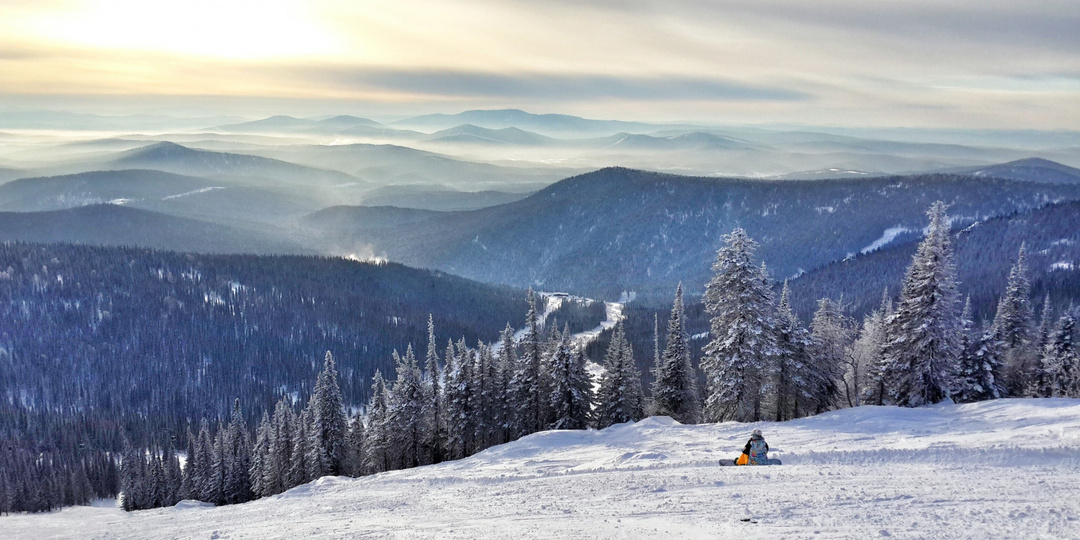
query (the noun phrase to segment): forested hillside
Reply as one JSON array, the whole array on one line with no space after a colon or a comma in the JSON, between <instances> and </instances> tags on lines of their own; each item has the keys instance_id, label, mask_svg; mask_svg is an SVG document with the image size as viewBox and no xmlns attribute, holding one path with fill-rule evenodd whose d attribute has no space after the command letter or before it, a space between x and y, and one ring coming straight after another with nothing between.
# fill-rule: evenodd
<instances>
[{"instance_id":1,"label":"forested hillside","mask_svg":"<svg viewBox=\"0 0 1080 540\"><path fill-rule=\"evenodd\" d=\"M924 225L923 211L936 199L946 202L957 225L1044 206L1048 203L1080 199L1080 184L1050 184L955 175L928 175L846 180L780 181L675 176L618 168L610 168L564 180L514 203L467 212L458 212L371 232L355 221L350 222L351 245L371 247L375 253L410 265L435 268L473 279L611 298L623 291L637 291L642 299L668 298L680 280L687 284L687 294L700 295L713 256L722 243L720 236L740 226L761 243L760 255L776 278L790 277L886 244L916 242ZM331 228L325 231L339 249L349 253L350 244Z\"/></svg>"}]
</instances>

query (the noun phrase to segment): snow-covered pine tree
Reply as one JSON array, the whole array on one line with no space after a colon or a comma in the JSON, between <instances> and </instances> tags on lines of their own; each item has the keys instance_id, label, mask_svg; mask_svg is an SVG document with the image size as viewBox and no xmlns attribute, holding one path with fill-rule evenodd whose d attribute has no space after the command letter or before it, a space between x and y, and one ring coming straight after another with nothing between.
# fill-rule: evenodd
<instances>
[{"instance_id":1,"label":"snow-covered pine tree","mask_svg":"<svg viewBox=\"0 0 1080 540\"><path fill-rule=\"evenodd\" d=\"M168 444L162 459L162 464L164 471L165 486L163 506L175 506L183 497L181 490L183 476L179 459L175 452L172 444ZM80 465L79 469L83 477L79 479L80 484L84 478L88 484L88 480L85 477L85 471Z\"/></svg>"},{"instance_id":2,"label":"snow-covered pine tree","mask_svg":"<svg viewBox=\"0 0 1080 540\"><path fill-rule=\"evenodd\" d=\"M438 355L433 320L429 313L428 330L428 342L425 367L424 388L425 401L423 411L425 424L424 431L425 439L423 444L426 463L439 463L444 459L446 446L446 432L442 376L438 363Z\"/></svg>"},{"instance_id":3,"label":"snow-covered pine tree","mask_svg":"<svg viewBox=\"0 0 1080 540\"><path fill-rule=\"evenodd\" d=\"M1034 344L1032 323L1033 311L1029 300L1031 285L1027 276L1026 259L1026 247L1022 244L1016 262L1010 271L1005 293L1000 299L994 322L995 329L1001 344L1002 359L1006 367L1006 377L1005 384L1009 395L1019 396L1023 394L1034 371L1038 356Z\"/></svg>"},{"instance_id":4,"label":"snow-covered pine tree","mask_svg":"<svg viewBox=\"0 0 1080 540\"><path fill-rule=\"evenodd\" d=\"M697 375L690 358L689 340L685 328L682 287L680 282L677 288L667 329L667 339L665 348L655 368L655 376L652 388L651 415L668 416L683 424L695 424L701 420L700 396L697 387Z\"/></svg>"},{"instance_id":5,"label":"snow-covered pine tree","mask_svg":"<svg viewBox=\"0 0 1080 540\"><path fill-rule=\"evenodd\" d=\"M251 477L251 461L252 451L248 431L244 420L239 398L235 399L230 422L225 440L225 449L227 456L223 492L224 504L237 504L252 500Z\"/></svg>"},{"instance_id":6,"label":"snow-covered pine tree","mask_svg":"<svg viewBox=\"0 0 1080 540\"><path fill-rule=\"evenodd\" d=\"M365 470L373 473L383 472L391 469L391 436L389 423L388 398L384 380L380 371L376 370L371 388L371 396L368 408L368 418L365 441Z\"/></svg>"},{"instance_id":7,"label":"snow-covered pine tree","mask_svg":"<svg viewBox=\"0 0 1080 540\"><path fill-rule=\"evenodd\" d=\"M196 449L194 476L192 486L197 492L196 498L203 502L214 503L216 491L214 470L214 445L210 433L209 422L204 418L201 422Z\"/></svg>"},{"instance_id":8,"label":"snow-covered pine tree","mask_svg":"<svg viewBox=\"0 0 1080 540\"><path fill-rule=\"evenodd\" d=\"M410 343L404 357L399 356L396 350L393 354L396 372L396 379L393 385L388 411L391 437L398 462L394 464L395 468L409 468L421 465L421 450L424 437L422 410L423 406L423 396L420 371Z\"/></svg>"},{"instance_id":9,"label":"snow-covered pine tree","mask_svg":"<svg viewBox=\"0 0 1080 540\"><path fill-rule=\"evenodd\" d=\"M229 465L229 455L227 445L227 429L219 422L214 436L213 449L211 456L210 487L211 497L209 502L219 506L225 504L226 475Z\"/></svg>"},{"instance_id":10,"label":"snow-covered pine tree","mask_svg":"<svg viewBox=\"0 0 1080 540\"><path fill-rule=\"evenodd\" d=\"M500 443L500 439L502 415L502 407L505 400L505 396L500 382L501 370L491 346L483 345L479 357L478 369L476 375L478 381L476 385L479 389L479 428L478 441L479 449L485 449Z\"/></svg>"},{"instance_id":11,"label":"snow-covered pine tree","mask_svg":"<svg viewBox=\"0 0 1080 540\"><path fill-rule=\"evenodd\" d=\"M631 347L626 338L623 322L621 320L615 328L604 358L604 369L597 392L595 413L597 428L602 429L615 424L640 420L644 415L642 389L639 373L635 364Z\"/></svg>"},{"instance_id":12,"label":"snow-covered pine tree","mask_svg":"<svg viewBox=\"0 0 1080 540\"><path fill-rule=\"evenodd\" d=\"M853 347L853 362L860 368L861 376L853 376L855 386L860 389L859 400L857 404L883 405L887 400L887 393L884 378L884 350L887 339L885 332L887 319L892 313L892 303L887 288L883 294L882 302L879 308L867 315L864 319L862 329Z\"/></svg>"},{"instance_id":13,"label":"snow-covered pine tree","mask_svg":"<svg viewBox=\"0 0 1080 540\"><path fill-rule=\"evenodd\" d=\"M510 441L514 435L519 431L516 423L517 415L513 407L513 392L512 379L518 363L515 344L513 338L515 330L507 323L500 337L500 345L498 359L498 391L502 397L495 405L496 409L498 430L496 444L502 444Z\"/></svg>"},{"instance_id":14,"label":"snow-covered pine tree","mask_svg":"<svg viewBox=\"0 0 1080 540\"><path fill-rule=\"evenodd\" d=\"M263 482L264 488L264 496L272 495L280 493L292 486L290 480L291 460L293 449L293 439L295 431L293 409L287 397L282 397L276 405L271 421L272 432L269 442L269 464L265 470Z\"/></svg>"},{"instance_id":15,"label":"snow-covered pine tree","mask_svg":"<svg viewBox=\"0 0 1080 540\"><path fill-rule=\"evenodd\" d=\"M527 295L529 308L525 320L525 332L520 342L520 352L517 365L512 379L512 390L516 413L518 417L516 423L517 432L512 437L517 438L543 429L543 421L544 407L542 401L540 384L542 355L539 324L535 295L530 288Z\"/></svg>"},{"instance_id":16,"label":"snow-covered pine tree","mask_svg":"<svg viewBox=\"0 0 1080 540\"><path fill-rule=\"evenodd\" d=\"M567 326L562 333L559 343L549 361L550 396L549 405L553 419L548 429L587 429L592 415L593 393L591 377L586 369L584 357L577 348L572 346L570 340L570 333Z\"/></svg>"},{"instance_id":17,"label":"snow-covered pine tree","mask_svg":"<svg viewBox=\"0 0 1080 540\"><path fill-rule=\"evenodd\" d=\"M314 473L314 477L343 474L343 465L345 453L345 437L347 431L342 398L335 362L331 353L327 351L324 360L324 369L318 376L315 389L308 406L311 410L312 423L309 427L310 446L308 450L311 457L309 465Z\"/></svg>"},{"instance_id":18,"label":"snow-covered pine tree","mask_svg":"<svg viewBox=\"0 0 1080 540\"><path fill-rule=\"evenodd\" d=\"M142 456L129 442L125 440L120 469L121 508L126 511L140 510L138 492L142 486L141 468ZM20 475L25 479L29 475Z\"/></svg>"},{"instance_id":19,"label":"snow-covered pine tree","mask_svg":"<svg viewBox=\"0 0 1080 540\"><path fill-rule=\"evenodd\" d=\"M799 404L809 402L812 398L811 387L809 383L812 379L809 372L812 368L809 355L812 343L809 333L792 310L790 304L790 293L787 280L785 280L777 313L777 322L776 331L779 354L776 361L775 398L774 408L776 421L790 420L805 414Z\"/></svg>"},{"instance_id":20,"label":"snow-covered pine tree","mask_svg":"<svg viewBox=\"0 0 1080 540\"><path fill-rule=\"evenodd\" d=\"M1054 322L1052 318L1052 308L1049 291L1047 293L1043 302L1039 324L1036 328L1035 333L1035 341L1034 345L1039 354L1040 358L1049 340L1049 336L1053 329Z\"/></svg>"},{"instance_id":21,"label":"snow-covered pine tree","mask_svg":"<svg viewBox=\"0 0 1080 540\"><path fill-rule=\"evenodd\" d=\"M309 436L310 410L306 408L293 418L293 429L291 437L292 443L289 460L288 479L284 489L286 490L293 487L298 486L310 481L308 461L310 440Z\"/></svg>"},{"instance_id":22,"label":"snow-covered pine tree","mask_svg":"<svg viewBox=\"0 0 1080 540\"><path fill-rule=\"evenodd\" d=\"M1057 397L1080 398L1080 355L1076 349L1075 342L1076 321L1073 312L1069 309L1059 319L1050 335L1049 341L1043 353L1040 364L1043 382L1040 394L1045 397Z\"/></svg>"},{"instance_id":23,"label":"snow-covered pine tree","mask_svg":"<svg viewBox=\"0 0 1080 540\"><path fill-rule=\"evenodd\" d=\"M474 375L476 362L474 350L470 349L462 338L455 346L454 361L452 365L447 361L446 374L446 403L449 459L460 459L469 455L475 451L477 416L476 404L477 400Z\"/></svg>"},{"instance_id":24,"label":"snow-covered pine tree","mask_svg":"<svg viewBox=\"0 0 1080 540\"><path fill-rule=\"evenodd\" d=\"M197 443L196 438L189 427L186 434L187 445L186 448L186 461L181 471L182 477L179 493L180 499L197 499L198 496L194 487L196 485L194 475L194 462L196 458L196 449Z\"/></svg>"},{"instance_id":25,"label":"snow-covered pine tree","mask_svg":"<svg viewBox=\"0 0 1080 540\"><path fill-rule=\"evenodd\" d=\"M945 203L938 201L933 204L928 212L930 223L926 235L906 272L898 307L886 323L888 340L885 350L886 365L885 378L891 399L901 406L916 407L948 399L954 386L960 353L960 323L956 274Z\"/></svg>"},{"instance_id":26,"label":"snow-covered pine tree","mask_svg":"<svg viewBox=\"0 0 1080 540\"><path fill-rule=\"evenodd\" d=\"M259 498L269 495L265 481L269 476L267 472L271 464L270 452L272 429L269 415L265 410L256 431L256 436L254 445L252 449L251 464L249 473L251 489L254 498Z\"/></svg>"},{"instance_id":27,"label":"snow-covered pine tree","mask_svg":"<svg viewBox=\"0 0 1080 540\"><path fill-rule=\"evenodd\" d=\"M712 340L705 346L702 367L705 372L707 392L704 417L705 422L735 421L758 421L767 417L767 385L775 371L778 349L772 291L766 286L760 269L753 264L753 254L757 244L741 229L724 236L725 246L720 249L713 267L714 276L707 285L704 299L707 312L712 315L710 329Z\"/></svg>"},{"instance_id":28,"label":"snow-covered pine tree","mask_svg":"<svg viewBox=\"0 0 1080 540\"><path fill-rule=\"evenodd\" d=\"M346 442L347 446L347 459L346 463L348 475L354 477L362 476L367 473L364 468L364 462L366 438L365 428L363 418L359 413L352 420L350 426Z\"/></svg>"},{"instance_id":29,"label":"snow-covered pine tree","mask_svg":"<svg viewBox=\"0 0 1080 540\"><path fill-rule=\"evenodd\" d=\"M844 313L844 309L841 303L827 298L819 299L818 308L814 315L810 326L812 343L810 368L807 372L806 388L809 399L802 403L800 408L809 414L817 414L825 411L834 404L839 393L838 381L843 379L844 367L851 365L851 348L855 335L854 325ZM854 393L848 393L847 397L854 401Z\"/></svg>"}]
</instances>

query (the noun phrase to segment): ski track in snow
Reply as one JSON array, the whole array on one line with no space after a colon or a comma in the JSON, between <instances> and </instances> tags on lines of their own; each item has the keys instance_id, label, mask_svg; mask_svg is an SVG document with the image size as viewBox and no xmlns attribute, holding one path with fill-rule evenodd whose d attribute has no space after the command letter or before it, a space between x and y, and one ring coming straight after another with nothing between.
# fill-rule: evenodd
<instances>
[{"instance_id":1,"label":"ski track in snow","mask_svg":"<svg viewBox=\"0 0 1080 540\"><path fill-rule=\"evenodd\" d=\"M784 423L681 425L663 416L597 431L556 431L539 433L458 461L360 478L326 477L271 498L217 509L187 500L172 508L126 513L108 506L70 508L49 514L0 517L4 538L254 538L533 539L738 538L742 540L792 538L1080 538L1080 399L1010 399L964 405L941 405L918 409L866 406ZM782 467L719 467L716 460L736 456L753 428L762 429Z\"/></svg>"},{"instance_id":2,"label":"ski track in snow","mask_svg":"<svg viewBox=\"0 0 1080 540\"><path fill-rule=\"evenodd\" d=\"M625 317L623 313L624 304L623 300L630 301L630 297L620 298L620 302L605 302L605 319L596 327L586 331L573 334L571 340L573 344L583 350L590 343L598 339L601 333L612 328ZM562 293L538 292L537 294L546 299L545 310L539 318L542 327L546 325L550 315L560 308L565 301L592 302L596 300ZM605 371L603 366L587 359L586 368L593 380L594 386L594 392L598 391L601 377ZM525 328L515 333L514 338L518 342L525 335Z\"/></svg>"}]
</instances>

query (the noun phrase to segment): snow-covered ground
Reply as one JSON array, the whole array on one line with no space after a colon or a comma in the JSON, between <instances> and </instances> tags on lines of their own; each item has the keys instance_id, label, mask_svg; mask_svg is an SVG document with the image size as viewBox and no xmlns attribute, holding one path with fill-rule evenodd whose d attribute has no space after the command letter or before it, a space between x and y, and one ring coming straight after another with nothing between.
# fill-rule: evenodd
<instances>
[{"instance_id":1,"label":"snow-covered ground","mask_svg":"<svg viewBox=\"0 0 1080 540\"><path fill-rule=\"evenodd\" d=\"M325 478L275 497L241 505L216 508L181 502L182 507L127 513L104 507L71 508L49 515L22 515L0 518L4 538L437 538L441 539L632 538L1080 538L1080 399L1008 400L915 409L861 407L785 423L682 426L664 417L598 431L545 432L494 448L465 460L357 479ZM761 427L782 467L718 467L717 459L735 457L753 427Z\"/></svg>"}]
</instances>

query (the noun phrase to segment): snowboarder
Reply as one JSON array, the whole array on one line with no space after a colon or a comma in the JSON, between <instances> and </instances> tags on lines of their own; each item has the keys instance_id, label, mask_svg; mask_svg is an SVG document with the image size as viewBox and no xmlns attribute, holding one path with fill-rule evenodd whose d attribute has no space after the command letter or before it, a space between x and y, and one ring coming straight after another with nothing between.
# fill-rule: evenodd
<instances>
[{"instance_id":1,"label":"snowboarder","mask_svg":"<svg viewBox=\"0 0 1080 540\"><path fill-rule=\"evenodd\" d=\"M759 465L781 465L780 459L769 459L767 453L769 449L768 445L765 441L760 430L756 429L752 432L750 440L746 444L741 455L736 459L720 459L720 466Z\"/></svg>"},{"instance_id":2,"label":"snowboarder","mask_svg":"<svg viewBox=\"0 0 1080 540\"><path fill-rule=\"evenodd\" d=\"M753 430L750 440L746 444L742 453L748 457L745 460L747 465L766 465L770 464L767 455L769 448L763 437L762 433L760 429ZM743 461L741 455L739 461Z\"/></svg>"}]
</instances>

